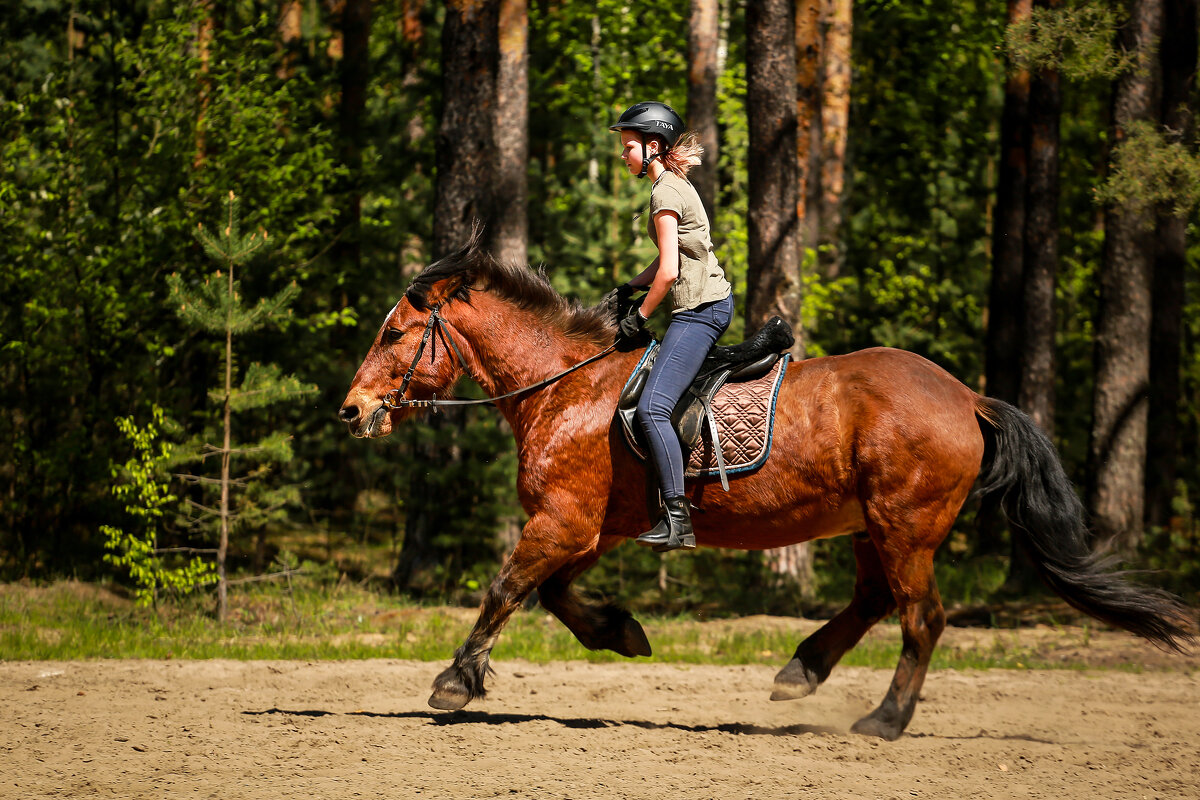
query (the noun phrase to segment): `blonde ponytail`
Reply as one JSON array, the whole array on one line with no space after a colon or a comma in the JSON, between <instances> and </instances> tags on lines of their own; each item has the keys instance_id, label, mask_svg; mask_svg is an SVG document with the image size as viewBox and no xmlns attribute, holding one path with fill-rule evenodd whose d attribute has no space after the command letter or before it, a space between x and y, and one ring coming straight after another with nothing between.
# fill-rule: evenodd
<instances>
[{"instance_id":1,"label":"blonde ponytail","mask_svg":"<svg viewBox=\"0 0 1200 800\"><path fill-rule=\"evenodd\" d=\"M684 132L661 159L664 166L679 177L686 179L691 168L700 165L704 149L696 132L688 130Z\"/></svg>"}]
</instances>

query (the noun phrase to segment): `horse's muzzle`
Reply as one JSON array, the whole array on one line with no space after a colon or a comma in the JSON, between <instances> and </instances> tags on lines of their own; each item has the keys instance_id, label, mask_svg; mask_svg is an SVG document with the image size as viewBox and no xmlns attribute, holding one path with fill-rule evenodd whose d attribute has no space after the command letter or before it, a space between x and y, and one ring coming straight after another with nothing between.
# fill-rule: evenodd
<instances>
[{"instance_id":1,"label":"horse's muzzle","mask_svg":"<svg viewBox=\"0 0 1200 800\"><path fill-rule=\"evenodd\" d=\"M389 410L385 405L381 404L366 417L365 426L361 426L355 435L361 438L373 438L381 434L391 433L389 431L383 431L384 421L388 419Z\"/></svg>"},{"instance_id":2,"label":"horse's muzzle","mask_svg":"<svg viewBox=\"0 0 1200 800\"><path fill-rule=\"evenodd\" d=\"M351 435L357 438L372 438L381 434L385 435L391 431L384 431L384 421L388 414L388 408L381 403L369 412L365 414L359 406L349 404L342 407L338 413L339 418L348 425Z\"/></svg>"}]
</instances>

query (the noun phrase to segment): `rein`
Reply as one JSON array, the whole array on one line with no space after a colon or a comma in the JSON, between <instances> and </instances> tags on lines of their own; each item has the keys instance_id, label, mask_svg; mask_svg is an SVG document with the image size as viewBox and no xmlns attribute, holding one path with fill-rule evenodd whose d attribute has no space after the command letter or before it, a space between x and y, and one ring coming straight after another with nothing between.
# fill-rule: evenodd
<instances>
[{"instance_id":1,"label":"rein","mask_svg":"<svg viewBox=\"0 0 1200 800\"><path fill-rule=\"evenodd\" d=\"M389 391L383 398L383 408L390 410L409 408L430 408L436 413L439 407L489 404L544 387L579 369L605 357L616 349L616 342L604 350L550 377L531 385L514 390L498 396L480 399L465 399L459 398L440 400L435 396L429 400L409 399L403 397L415 372L416 367L435 330L454 352L465 373L469 374L466 362L453 339L446 330L448 323L439 313L442 303L433 306L414 358L402 380L400 387ZM435 355L436 344L431 350L430 361L432 365Z\"/></svg>"}]
</instances>

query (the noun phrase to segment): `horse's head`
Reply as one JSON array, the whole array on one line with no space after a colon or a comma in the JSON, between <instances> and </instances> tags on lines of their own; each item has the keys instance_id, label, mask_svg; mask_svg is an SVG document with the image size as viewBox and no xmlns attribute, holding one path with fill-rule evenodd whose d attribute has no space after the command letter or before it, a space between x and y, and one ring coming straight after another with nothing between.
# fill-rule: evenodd
<instances>
[{"instance_id":1,"label":"horse's head","mask_svg":"<svg viewBox=\"0 0 1200 800\"><path fill-rule=\"evenodd\" d=\"M464 372L446 337L450 335L443 322L435 322L435 313L440 306L465 289L465 276L456 276L428 285L414 284L387 316L354 378L338 415L356 437L382 437L390 434L395 423L418 412L410 407L394 407L388 400L424 400L446 393ZM411 376L405 386L404 380L411 370Z\"/></svg>"},{"instance_id":2,"label":"horse's head","mask_svg":"<svg viewBox=\"0 0 1200 800\"><path fill-rule=\"evenodd\" d=\"M415 412L404 400L429 400L436 394L444 397L462 372L461 352L475 371L496 361L495 348L478 351L478 339L463 343L463 331L473 330L472 337L484 328L490 335L514 341L522 329L514 320L523 319L524 330L558 337L560 351L574 354L582 341L587 349L611 344L615 331L611 310L603 305L586 309L558 294L542 273L523 266L499 263L481 248L482 229L476 226L464 248L426 267L414 280L382 326L354 379L339 414L356 437L387 436L395 423ZM486 302L471 303L473 297L491 298L506 308L507 327L498 330L495 317L487 317ZM526 359L544 359L544 350L525 350ZM539 362L524 369L526 375L537 374L545 365ZM504 348L503 358L519 357L520 348ZM450 314L451 325L439 320L442 313ZM451 343L456 343L461 353L454 352ZM412 374L406 385L404 379L411 369ZM561 353L556 358L571 360Z\"/></svg>"}]
</instances>

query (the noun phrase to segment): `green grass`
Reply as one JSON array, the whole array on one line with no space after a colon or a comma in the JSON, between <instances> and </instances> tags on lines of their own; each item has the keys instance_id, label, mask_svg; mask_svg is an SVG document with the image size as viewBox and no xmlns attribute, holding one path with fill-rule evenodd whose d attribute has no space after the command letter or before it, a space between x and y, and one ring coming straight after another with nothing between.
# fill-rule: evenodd
<instances>
[{"instance_id":1,"label":"green grass","mask_svg":"<svg viewBox=\"0 0 1200 800\"><path fill-rule=\"evenodd\" d=\"M385 658L447 661L471 629L476 610L421 606L351 586L304 586L291 595L277 586L238 591L233 595L230 621L221 625L199 605L156 611L138 607L107 587L63 581L46 587L0 584L0 658L7 660L73 660L110 658L193 659L214 658L315 660ZM642 619L655 653L648 661L720 664L785 663L800 640L817 626L810 621L763 617L700 622L686 617ZM494 659L524 659L536 662L576 659L597 662L622 661L622 657L607 651L589 652L555 619L539 609L515 613L494 650ZM1018 644L1015 637L996 634L989 643L968 648L943 646L935 651L933 667L957 669L1010 668L1066 668L1082 666L1062 659L1053 662ZM842 660L845 665L894 668L901 644L897 625L882 623Z\"/></svg>"}]
</instances>

